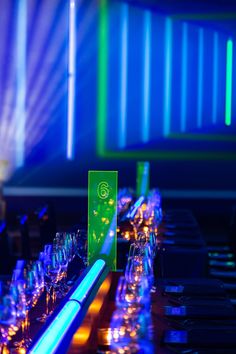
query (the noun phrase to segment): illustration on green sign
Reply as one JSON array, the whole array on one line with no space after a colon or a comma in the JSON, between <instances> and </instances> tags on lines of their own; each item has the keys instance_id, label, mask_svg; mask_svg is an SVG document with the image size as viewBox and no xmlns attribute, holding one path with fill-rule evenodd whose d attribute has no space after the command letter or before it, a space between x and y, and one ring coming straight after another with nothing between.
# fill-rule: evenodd
<instances>
[{"instance_id":1,"label":"illustration on green sign","mask_svg":"<svg viewBox=\"0 0 236 354\"><path fill-rule=\"evenodd\" d=\"M88 186L88 261L90 265L99 258L104 259L111 270L116 270L116 263L117 241L116 237L117 219L117 178L118 174L117 171L89 171Z\"/></svg>"}]
</instances>

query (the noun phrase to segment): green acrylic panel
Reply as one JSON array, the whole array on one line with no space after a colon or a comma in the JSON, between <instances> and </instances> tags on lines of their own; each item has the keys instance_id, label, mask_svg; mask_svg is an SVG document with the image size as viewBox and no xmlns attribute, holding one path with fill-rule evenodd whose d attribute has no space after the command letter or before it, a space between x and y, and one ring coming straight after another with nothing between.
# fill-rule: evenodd
<instances>
[{"instance_id":1,"label":"green acrylic panel","mask_svg":"<svg viewBox=\"0 0 236 354\"><path fill-rule=\"evenodd\" d=\"M88 180L88 261L90 265L99 258L105 260L107 264L113 271L116 270L117 237L116 233L117 225L117 189L118 171L89 171Z\"/></svg>"},{"instance_id":2,"label":"green acrylic panel","mask_svg":"<svg viewBox=\"0 0 236 354\"><path fill-rule=\"evenodd\" d=\"M149 183L150 179L149 174L150 166L149 162L137 162L137 170L136 191L137 197L141 196L145 196L148 194L149 188Z\"/></svg>"}]
</instances>

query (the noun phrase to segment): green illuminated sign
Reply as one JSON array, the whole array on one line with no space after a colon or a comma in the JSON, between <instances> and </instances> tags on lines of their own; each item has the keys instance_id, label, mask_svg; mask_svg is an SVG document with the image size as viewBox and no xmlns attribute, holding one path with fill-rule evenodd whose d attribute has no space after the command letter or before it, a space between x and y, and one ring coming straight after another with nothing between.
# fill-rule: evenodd
<instances>
[{"instance_id":1,"label":"green illuminated sign","mask_svg":"<svg viewBox=\"0 0 236 354\"><path fill-rule=\"evenodd\" d=\"M111 270L116 270L116 262L117 242L116 238L117 218L117 185L118 171L89 171L88 180L88 261L90 265L99 258L104 259Z\"/></svg>"},{"instance_id":2,"label":"green illuminated sign","mask_svg":"<svg viewBox=\"0 0 236 354\"><path fill-rule=\"evenodd\" d=\"M137 183L136 187L136 191L137 197L141 196L145 196L148 194L149 188L149 162L137 162L137 178L136 183Z\"/></svg>"}]
</instances>

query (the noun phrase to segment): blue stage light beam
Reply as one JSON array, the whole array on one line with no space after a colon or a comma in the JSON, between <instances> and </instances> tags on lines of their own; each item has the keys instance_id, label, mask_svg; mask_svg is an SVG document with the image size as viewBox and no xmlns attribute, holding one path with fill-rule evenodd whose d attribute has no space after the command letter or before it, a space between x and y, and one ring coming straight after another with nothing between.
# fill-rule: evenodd
<instances>
[{"instance_id":1,"label":"blue stage light beam","mask_svg":"<svg viewBox=\"0 0 236 354\"><path fill-rule=\"evenodd\" d=\"M26 114L26 109L25 105L26 101L26 57L27 35L27 0L18 1L17 15L16 38L16 109L15 113L16 139L16 167L18 168L24 166L25 152L25 136Z\"/></svg>"},{"instance_id":2,"label":"blue stage light beam","mask_svg":"<svg viewBox=\"0 0 236 354\"><path fill-rule=\"evenodd\" d=\"M71 300L75 300L82 304L88 295L91 289L97 280L99 276L105 267L106 264L104 260L100 259L98 259L93 265L89 271L75 290L71 295L70 298Z\"/></svg>"},{"instance_id":3,"label":"blue stage light beam","mask_svg":"<svg viewBox=\"0 0 236 354\"><path fill-rule=\"evenodd\" d=\"M188 30L187 23L183 23L182 32L182 71L182 75L181 96L181 125L180 129L182 133L186 132L186 122L187 102L187 67L188 63L187 58L187 52L188 48L187 44Z\"/></svg>"},{"instance_id":4,"label":"blue stage light beam","mask_svg":"<svg viewBox=\"0 0 236 354\"><path fill-rule=\"evenodd\" d=\"M68 332L70 328L72 323L80 311L81 307L79 303L75 301L68 301L63 307L56 317L45 331L29 352L29 353L34 354L52 354L56 352L60 344L65 336Z\"/></svg>"},{"instance_id":5,"label":"blue stage light beam","mask_svg":"<svg viewBox=\"0 0 236 354\"><path fill-rule=\"evenodd\" d=\"M204 35L203 28L199 28L198 39L198 44L199 48L198 57L198 77L197 104L197 128L201 128L202 127L202 123L203 103L203 66L204 46Z\"/></svg>"},{"instance_id":6,"label":"blue stage light beam","mask_svg":"<svg viewBox=\"0 0 236 354\"><path fill-rule=\"evenodd\" d=\"M142 132L142 142L144 143L148 142L150 133L150 82L151 60L151 12L149 11L145 11L144 14L144 69L143 92L143 109Z\"/></svg>"},{"instance_id":7,"label":"blue stage light beam","mask_svg":"<svg viewBox=\"0 0 236 354\"><path fill-rule=\"evenodd\" d=\"M121 149L126 146L127 130L127 82L128 60L128 4L122 4L121 9L121 56L120 60L121 66L121 71L120 104L120 124L118 132L119 132L119 138L118 145Z\"/></svg>"},{"instance_id":8,"label":"blue stage light beam","mask_svg":"<svg viewBox=\"0 0 236 354\"><path fill-rule=\"evenodd\" d=\"M75 109L75 86L76 64L76 11L75 0L70 0L69 7L69 51L68 56L69 54L68 73L68 102L67 125L67 159L72 160L74 157L74 131Z\"/></svg>"},{"instance_id":9,"label":"blue stage light beam","mask_svg":"<svg viewBox=\"0 0 236 354\"><path fill-rule=\"evenodd\" d=\"M217 32L214 32L213 43L213 87L212 106L212 123L215 124L216 124L217 120L217 109L218 91L218 76L219 64L218 60L219 52L219 36Z\"/></svg>"},{"instance_id":10,"label":"blue stage light beam","mask_svg":"<svg viewBox=\"0 0 236 354\"><path fill-rule=\"evenodd\" d=\"M164 111L163 120L164 118L163 125L163 134L164 136L168 136L170 132L171 124L171 91L172 69L172 22L170 18L166 18L165 27L165 58L164 89Z\"/></svg>"}]
</instances>

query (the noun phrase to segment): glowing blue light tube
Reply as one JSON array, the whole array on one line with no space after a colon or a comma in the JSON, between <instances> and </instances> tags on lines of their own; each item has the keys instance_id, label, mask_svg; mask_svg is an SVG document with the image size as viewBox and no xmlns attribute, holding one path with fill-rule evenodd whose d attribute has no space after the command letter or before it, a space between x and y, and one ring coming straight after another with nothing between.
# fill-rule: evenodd
<instances>
[{"instance_id":1,"label":"glowing blue light tube","mask_svg":"<svg viewBox=\"0 0 236 354\"><path fill-rule=\"evenodd\" d=\"M121 11L121 56L120 60L121 66L121 76L120 99L120 118L119 135L119 139L118 144L119 148L123 148L126 146L127 126L127 81L128 59L128 4L122 4Z\"/></svg>"},{"instance_id":2,"label":"glowing blue light tube","mask_svg":"<svg viewBox=\"0 0 236 354\"><path fill-rule=\"evenodd\" d=\"M182 34L182 76L181 95L181 126L180 128L181 132L186 132L186 119L187 99L187 29L188 31L187 23L183 23Z\"/></svg>"},{"instance_id":3,"label":"glowing blue light tube","mask_svg":"<svg viewBox=\"0 0 236 354\"><path fill-rule=\"evenodd\" d=\"M219 37L217 32L214 32L213 47L213 87L212 106L212 123L215 124L216 124L217 120L217 110L218 90L218 66L219 46Z\"/></svg>"},{"instance_id":4,"label":"glowing blue light tube","mask_svg":"<svg viewBox=\"0 0 236 354\"><path fill-rule=\"evenodd\" d=\"M63 339L68 332L72 323L78 314L81 309L81 307L79 303L75 301L68 301L63 307L56 317L49 326L32 348L28 353L37 354L51 354L55 353Z\"/></svg>"},{"instance_id":5,"label":"glowing blue light tube","mask_svg":"<svg viewBox=\"0 0 236 354\"><path fill-rule=\"evenodd\" d=\"M198 36L199 43L198 62L198 93L197 100L198 98L197 105L197 127L200 128L202 127L202 118L203 98L203 49L203 39L204 41L203 32L203 28L200 28L199 31L199 38Z\"/></svg>"},{"instance_id":6,"label":"glowing blue light tube","mask_svg":"<svg viewBox=\"0 0 236 354\"><path fill-rule=\"evenodd\" d=\"M89 292L93 286L96 282L103 269L105 268L105 261L100 259L93 264L93 265L89 271L75 290L70 297L71 300L75 300L80 302L82 304L86 298Z\"/></svg>"},{"instance_id":7,"label":"glowing blue light tube","mask_svg":"<svg viewBox=\"0 0 236 354\"><path fill-rule=\"evenodd\" d=\"M15 114L16 130L16 167L21 167L24 165L25 151L25 135L26 113L25 109L26 91L26 56L27 34L27 0L18 1L17 26L16 27L16 110Z\"/></svg>"},{"instance_id":8,"label":"glowing blue light tube","mask_svg":"<svg viewBox=\"0 0 236 354\"><path fill-rule=\"evenodd\" d=\"M142 204L143 203L145 198L144 196L140 196L134 204L131 211L128 212L127 217L130 218L128 217L133 217L135 214L137 210Z\"/></svg>"},{"instance_id":9,"label":"glowing blue light tube","mask_svg":"<svg viewBox=\"0 0 236 354\"><path fill-rule=\"evenodd\" d=\"M166 45L165 50L165 60L164 87L164 111L163 134L164 136L168 136L170 132L170 128L171 108L171 91L172 69L172 22L170 18L166 18L165 29L165 41Z\"/></svg>"},{"instance_id":10,"label":"glowing blue light tube","mask_svg":"<svg viewBox=\"0 0 236 354\"><path fill-rule=\"evenodd\" d=\"M142 132L142 142L146 143L149 139L150 119L150 80L151 58L151 12L149 11L145 11L144 14L144 70L143 93L143 109Z\"/></svg>"},{"instance_id":11,"label":"glowing blue light tube","mask_svg":"<svg viewBox=\"0 0 236 354\"><path fill-rule=\"evenodd\" d=\"M69 50L68 57L69 55L68 72L68 102L67 125L67 159L74 159L74 130L75 108L75 79L76 57L76 13L75 0L70 0L69 7Z\"/></svg>"}]
</instances>

